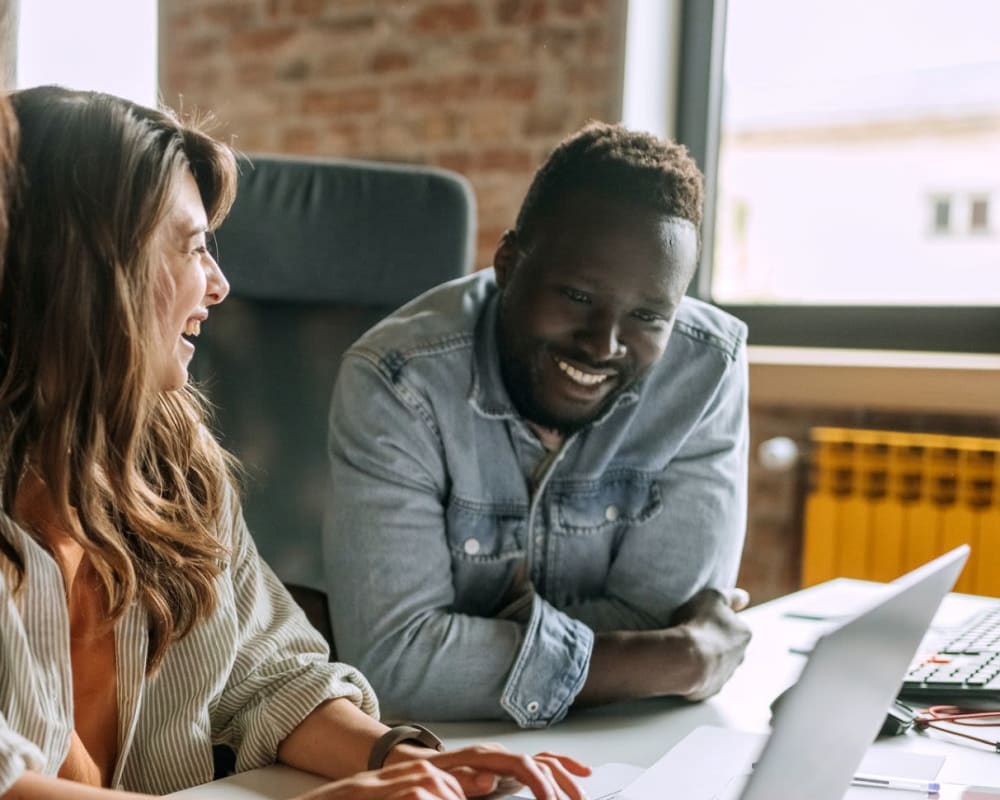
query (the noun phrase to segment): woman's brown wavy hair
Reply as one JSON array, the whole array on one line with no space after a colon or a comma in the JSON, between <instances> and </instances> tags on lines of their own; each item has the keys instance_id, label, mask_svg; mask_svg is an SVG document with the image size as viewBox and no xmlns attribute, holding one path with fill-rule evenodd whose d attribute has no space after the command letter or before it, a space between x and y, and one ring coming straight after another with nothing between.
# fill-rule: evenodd
<instances>
[{"instance_id":1,"label":"woman's brown wavy hair","mask_svg":"<svg viewBox=\"0 0 1000 800\"><path fill-rule=\"evenodd\" d=\"M216 530L234 473L231 461L206 428L206 403L192 386L163 393L152 384L152 344L157 331L157 278L162 266L154 250L154 233L166 214L179 176L189 169L196 180L212 229L222 221L234 200L237 171L232 150L171 113L145 108L113 96L49 86L12 93L11 100L20 130L17 183L10 215L7 254L0 268L0 476L3 510L14 519L19 486L29 467L46 483L60 526L83 546L100 577L113 621L137 600L148 613L150 637L148 672L154 672L169 646L215 609L215 580L228 553ZM0 549L21 581L25 563L15 548L0 535Z\"/></svg>"}]
</instances>

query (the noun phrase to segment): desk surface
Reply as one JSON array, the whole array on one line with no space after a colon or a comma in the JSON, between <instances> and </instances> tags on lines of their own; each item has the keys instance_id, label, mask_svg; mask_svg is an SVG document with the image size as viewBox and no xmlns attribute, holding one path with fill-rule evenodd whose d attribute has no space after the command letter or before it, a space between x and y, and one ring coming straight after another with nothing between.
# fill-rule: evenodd
<instances>
[{"instance_id":1,"label":"desk surface","mask_svg":"<svg viewBox=\"0 0 1000 800\"><path fill-rule=\"evenodd\" d=\"M513 751L530 753L545 751L564 753L595 766L614 761L648 767L697 726L712 725L759 732L768 731L770 701L794 681L805 659L790 651L808 646L830 622L788 617L788 612L810 613L819 609L846 608L860 597L878 591L880 585L839 579L766 603L742 613L755 632L744 662L721 692L710 700L695 704L668 698L625 703L573 713L559 725L542 730L522 730L507 722L433 723L432 728L451 748L486 741L499 743ZM1000 786L1000 756L982 745L953 743L951 737L933 732L926 734L911 734L878 741L875 748L895 748L947 756L939 780L957 783L980 783ZM203 796L219 798L219 790L226 787L222 800L244 800L291 797L320 783L319 778L282 767L269 767L177 793L190 800ZM935 620L935 626L956 623L993 600L962 595L950 595Z\"/></svg>"}]
</instances>

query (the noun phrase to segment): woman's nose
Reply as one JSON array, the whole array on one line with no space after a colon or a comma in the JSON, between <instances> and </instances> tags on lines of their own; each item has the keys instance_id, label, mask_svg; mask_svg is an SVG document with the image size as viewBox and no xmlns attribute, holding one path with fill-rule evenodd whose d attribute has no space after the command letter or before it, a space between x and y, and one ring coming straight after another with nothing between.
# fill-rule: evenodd
<instances>
[{"instance_id":1,"label":"woman's nose","mask_svg":"<svg viewBox=\"0 0 1000 800\"><path fill-rule=\"evenodd\" d=\"M225 276L214 257L208 255L211 263L208 273L208 278L206 290L206 297L209 302L207 304L212 305L220 303L225 299L230 290L230 286Z\"/></svg>"}]
</instances>

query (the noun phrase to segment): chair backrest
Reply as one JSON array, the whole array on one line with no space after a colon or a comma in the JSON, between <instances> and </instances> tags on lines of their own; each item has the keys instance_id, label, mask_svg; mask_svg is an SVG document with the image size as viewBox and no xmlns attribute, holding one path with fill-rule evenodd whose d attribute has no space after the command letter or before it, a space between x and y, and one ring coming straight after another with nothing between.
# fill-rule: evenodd
<instances>
[{"instance_id":1,"label":"chair backrest","mask_svg":"<svg viewBox=\"0 0 1000 800\"><path fill-rule=\"evenodd\" d=\"M400 305L433 286L466 273L471 266L475 233L474 199L467 181L441 169L353 161L255 157L242 162L238 197L230 215L216 235L219 261L231 285L230 299L212 311L192 367L217 410L216 425L225 446L240 458L248 472L245 515L260 552L305 608L315 624L330 637L320 547L325 494L328 490L327 417L334 379L343 352L369 327Z\"/></svg>"}]
</instances>

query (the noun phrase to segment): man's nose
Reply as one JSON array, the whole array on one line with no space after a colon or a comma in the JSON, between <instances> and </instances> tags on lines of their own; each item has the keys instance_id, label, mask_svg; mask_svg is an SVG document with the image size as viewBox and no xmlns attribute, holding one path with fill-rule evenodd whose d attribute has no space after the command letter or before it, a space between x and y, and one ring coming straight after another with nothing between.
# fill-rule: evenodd
<instances>
[{"instance_id":1,"label":"man's nose","mask_svg":"<svg viewBox=\"0 0 1000 800\"><path fill-rule=\"evenodd\" d=\"M604 313L594 313L588 320L586 326L578 334L578 343L583 351L594 364L620 358L625 354L626 348L620 337L620 328L617 318L612 315Z\"/></svg>"}]
</instances>

